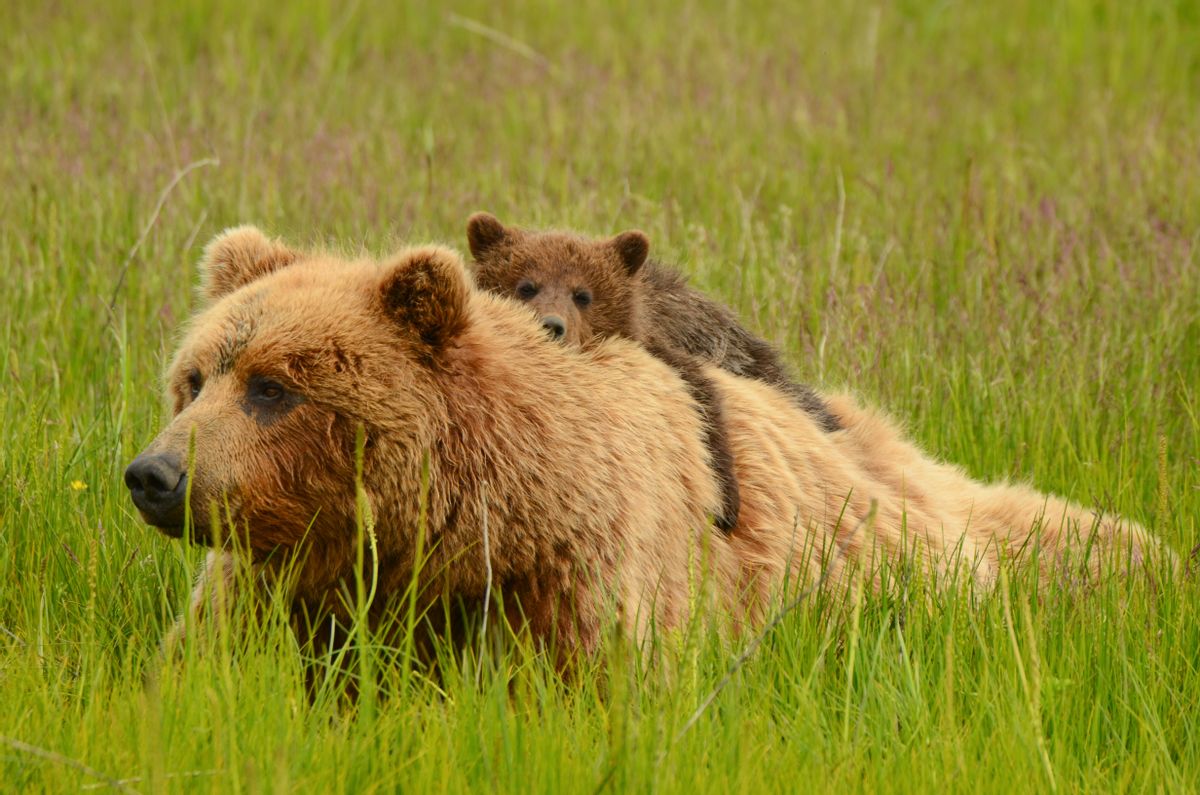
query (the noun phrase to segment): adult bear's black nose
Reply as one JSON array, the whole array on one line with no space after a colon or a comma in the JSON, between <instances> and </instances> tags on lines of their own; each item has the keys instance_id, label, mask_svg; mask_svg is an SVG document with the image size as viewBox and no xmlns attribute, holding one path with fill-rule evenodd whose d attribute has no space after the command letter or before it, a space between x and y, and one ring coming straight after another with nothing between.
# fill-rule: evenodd
<instances>
[{"instance_id":1,"label":"adult bear's black nose","mask_svg":"<svg viewBox=\"0 0 1200 795\"><path fill-rule=\"evenodd\" d=\"M547 316L542 318L542 326L549 332L553 339L558 340L564 336L566 331L566 326L564 321L560 318L556 316Z\"/></svg>"},{"instance_id":2,"label":"adult bear's black nose","mask_svg":"<svg viewBox=\"0 0 1200 795\"><path fill-rule=\"evenodd\" d=\"M184 517L184 505L187 489L187 476L176 457L160 453L156 454L144 454L136 458L125 471L124 479L135 505L148 523L163 529L173 530L182 528Z\"/></svg>"}]
</instances>

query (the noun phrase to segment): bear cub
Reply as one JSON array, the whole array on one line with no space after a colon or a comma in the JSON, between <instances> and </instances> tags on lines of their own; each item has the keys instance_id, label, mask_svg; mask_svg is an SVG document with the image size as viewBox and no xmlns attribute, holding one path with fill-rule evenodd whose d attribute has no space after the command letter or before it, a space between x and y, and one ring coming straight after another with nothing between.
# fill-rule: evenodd
<instances>
[{"instance_id":1,"label":"bear cub","mask_svg":"<svg viewBox=\"0 0 1200 795\"><path fill-rule=\"evenodd\" d=\"M534 232L506 226L489 213L477 213L468 220L468 243L475 262L475 276L478 287L528 303L541 316L544 327L557 339L580 346L615 335L639 342L653 355L677 370L704 413L711 459L722 490L722 510L715 523L726 533L736 525L740 500L718 394L702 370L709 362L737 375L764 381L784 391L828 433L841 428L825 403L811 388L791 381L775 349L743 327L733 312L689 287L681 274L648 259L649 240L641 231L628 231L609 239L596 240L562 232Z\"/></svg>"}]
</instances>

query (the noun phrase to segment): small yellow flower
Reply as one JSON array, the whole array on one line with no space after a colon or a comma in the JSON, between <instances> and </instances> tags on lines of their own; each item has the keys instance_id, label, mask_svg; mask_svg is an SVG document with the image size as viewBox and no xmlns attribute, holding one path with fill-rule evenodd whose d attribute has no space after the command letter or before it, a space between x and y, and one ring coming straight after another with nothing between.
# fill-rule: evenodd
<instances>
[{"instance_id":1,"label":"small yellow flower","mask_svg":"<svg viewBox=\"0 0 1200 795\"><path fill-rule=\"evenodd\" d=\"M75 491L81 491L87 489L87 484L80 480L73 480L70 485L71 489Z\"/></svg>"}]
</instances>

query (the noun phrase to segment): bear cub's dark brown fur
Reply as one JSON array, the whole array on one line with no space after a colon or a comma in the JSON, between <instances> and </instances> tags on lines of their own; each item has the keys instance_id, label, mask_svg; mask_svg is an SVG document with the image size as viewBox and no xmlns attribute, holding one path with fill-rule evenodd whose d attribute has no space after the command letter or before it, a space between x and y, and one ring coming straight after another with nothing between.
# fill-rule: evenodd
<instances>
[{"instance_id":1,"label":"bear cub's dark brown fur","mask_svg":"<svg viewBox=\"0 0 1200 795\"><path fill-rule=\"evenodd\" d=\"M648 259L649 240L641 231L628 231L609 239L595 240L564 232L534 232L506 226L489 213L477 213L468 220L468 242L475 261L476 282L482 288L526 302L540 314L549 333L565 342L585 346L597 339L618 335L641 343L650 353L674 368L687 384L705 415L711 459L722 489L722 510L715 523L726 532L736 525L740 500L718 394L701 369L709 362L738 375L765 381L788 393L825 431L837 431L840 424L813 389L790 380L775 349L743 327L732 311L689 287L681 274Z\"/></svg>"}]
</instances>

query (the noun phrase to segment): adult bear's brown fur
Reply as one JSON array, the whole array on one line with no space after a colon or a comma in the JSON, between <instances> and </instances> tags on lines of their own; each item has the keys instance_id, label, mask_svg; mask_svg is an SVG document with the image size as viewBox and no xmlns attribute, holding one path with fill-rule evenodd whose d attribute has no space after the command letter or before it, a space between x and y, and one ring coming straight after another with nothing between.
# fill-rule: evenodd
<instances>
[{"instance_id":1,"label":"adult bear's brown fur","mask_svg":"<svg viewBox=\"0 0 1200 795\"><path fill-rule=\"evenodd\" d=\"M671 329L685 330L687 325L678 318L656 316L647 297L645 268L650 243L643 233L633 230L601 243L551 234L528 234L504 228L493 216L479 212L468 222L468 238L476 263L476 281L482 288L526 302L542 317L544 328L568 344L587 346L611 337L621 337L638 342L682 377L700 407L705 423L707 444L722 494L720 511L715 515L716 526L728 533L737 523L740 498L719 395L702 370L705 362L674 342Z\"/></svg>"},{"instance_id":2,"label":"adult bear's brown fur","mask_svg":"<svg viewBox=\"0 0 1200 795\"><path fill-rule=\"evenodd\" d=\"M587 345L606 337L621 336L642 343L651 353L678 370L704 411L708 429L708 443L722 487L723 501L717 524L726 531L736 524L739 496L719 396L703 372L703 363L714 364L735 374L764 381L785 391L827 431L837 431L839 422L812 388L790 380L774 348L745 329L730 310L688 286L681 274L647 258L650 242L641 231L627 231L609 239L596 240L565 232L533 232L506 226L489 213L475 213L467 223L468 242L475 261L475 278L480 287L527 303L540 314L547 329L570 344Z\"/></svg>"},{"instance_id":3,"label":"adult bear's brown fur","mask_svg":"<svg viewBox=\"0 0 1200 795\"><path fill-rule=\"evenodd\" d=\"M566 656L594 647L612 606L633 636L679 624L693 603L694 572L703 562L719 599L736 615L756 621L789 575L841 585L851 560L869 564L911 550L932 570L959 565L981 583L994 579L1001 556L1019 554L1041 532L1043 570L1087 548L1093 525L1097 551L1140 554L1155 543L1138 527L1020 487L982 486L904 442L886 421L843 399L836 406L847 433L828 434L783 394L765 384L707 368L723 402L742 495L738 526L728 536L710 531L704 518L717 507L718 495L695 401L672 369L629 340L609 339L585 351L547 343L523 306L472 288L457 254L435 247L408 250L382 264L295 253L244 227L219 237L206 251L204 303L171 363L167 379L175 417L127 471L127 482L145 519L174 535L180 533L186 494L199 527L207 527L211 505L233 524L247 553L213 552L197 592L197 610L204 606L205 580L225 581L239 559L266 577L295 565L291 608L298 615L344 614L342 594L356 580L355 433L360 425L367 436L362 484L373 518L377 606L395 603L411 581L419 545L431 553L418 575L423 592L481 605L490 571L512 619ZM550 382L559 393L551 402L533 384ZM485 515L490 557L483 558Z\"/></svg>"}]
</instances>

